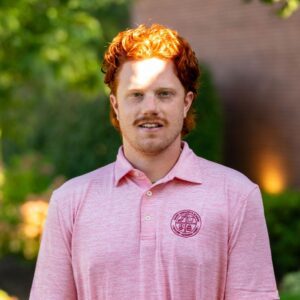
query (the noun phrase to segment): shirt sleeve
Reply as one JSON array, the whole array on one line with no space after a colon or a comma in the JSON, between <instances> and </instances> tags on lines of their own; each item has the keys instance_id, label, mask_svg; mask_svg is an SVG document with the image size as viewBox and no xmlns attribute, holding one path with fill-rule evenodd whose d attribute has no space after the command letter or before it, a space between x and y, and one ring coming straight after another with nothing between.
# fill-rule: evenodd
<instances>
[{"instance_id":1,"label":"shirt sleeve","mask_svg":"<svg viewBox=\"0 0 300 300\"><path fill-rule=\"evenodd\" d=\"M270 300L279 299L275 279L273 267L268 234L264 213L261 194L259 188L255 187L247 197L239 216L236 216L235 222L238 224L233 232L229 242L229 255L226 287L225 300Z\"/></svg>"},{"instance_id":2,"label":"shirt sleeve","mask_svg":"<svg viewBox=\"0 0 300 300\"><path fill-rule=\"evenodd\" d=\"M75 300L77 299L72 267L71 252L71 232L66 227L62 216L59 210L57 199L54 192L50 201L47 217L43 233L39 252L35 272L30 294L30 300L63 300Z\"/></svg>"}]
</instances>

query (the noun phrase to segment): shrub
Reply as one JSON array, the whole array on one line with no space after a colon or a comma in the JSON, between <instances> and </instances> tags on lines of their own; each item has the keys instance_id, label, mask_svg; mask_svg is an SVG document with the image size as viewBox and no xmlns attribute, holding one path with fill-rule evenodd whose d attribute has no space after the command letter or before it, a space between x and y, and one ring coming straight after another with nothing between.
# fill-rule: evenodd
<instances>
[{"instance_id":1,"label":"shrub","mask_svg":"<svg viewBox=\"0 0 300 300\"><path fill-rule=\"evenodd\" d=\"M66 95L65 99L58 99L52 103L44 102L36 111L41 115L35 127L36 129L30 138L32 147L50 159L55 168L57 176L62 174L68 178L74 177L95 169L115 160L120 141L119 135L109 123L109 100L108 96L101 96L100 99L93 99L85 100L75 95Z\"/></svg>"},{"instance_id":2,"label":"shrub","mask_svg":"<svg viewBox=\"0 0 300 300\"><path fill-rule=\"evenodd\" d=\"M297 272L289 273L285 275L282 281L281 286L281 290L282 292L296 295L300 296L300 271Z\"/></svg>"},{"instance_id":3,"label":"shrub","mask_svg":"<svg viewBox=\"0 0 300 300\"><path fill-rule=\"evenodd\" d=\"M281 280L284 274L290 273L298 270L300 265L300 217L300 192L292 191L288 191L277 195L273 195L264 193L263 195L266 219L268 227L275 271L277 279Z\"/></svg>"},{"instance_id":4,"label":"shrub","mask_svg":"<svg viewBox=\"0 0 300 300\"><path fill-rule=\"evenodd\" d=\"M223 158L223 114L220 100L213 82L212 75L206 65L200 65L201 71L201 76L199 94L193 105L196 111L196 120L197 124L195 129L189 134L186 139L193 151L198 155L210 160L218 162L222 162Z\"/></svg>"}]
</instances>

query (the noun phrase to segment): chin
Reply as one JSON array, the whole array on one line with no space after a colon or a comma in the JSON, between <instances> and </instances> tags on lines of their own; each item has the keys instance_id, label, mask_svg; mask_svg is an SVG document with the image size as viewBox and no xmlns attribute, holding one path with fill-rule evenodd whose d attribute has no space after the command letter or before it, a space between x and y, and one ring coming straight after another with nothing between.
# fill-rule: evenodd
<instances>
[{"instance_id":1,"label":"chin","mask_svg":"<svg viewBox=\"0 0 300 300\"><path fill-rule=\"evenodd\" d=\"M145 141L142 143L138 143L137 148L140 151L146 154L155 155L160 153L164 151L170 147L172 145L173 145L176 140L177 139L172 139L171 141L167 141L166 139L162 141Z\"/></svg>"}]
</instances>

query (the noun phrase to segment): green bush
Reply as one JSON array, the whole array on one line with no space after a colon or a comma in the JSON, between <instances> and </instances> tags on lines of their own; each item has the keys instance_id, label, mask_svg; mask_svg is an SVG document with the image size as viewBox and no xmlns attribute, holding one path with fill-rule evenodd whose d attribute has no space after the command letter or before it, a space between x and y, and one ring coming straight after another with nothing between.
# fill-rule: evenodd
<instances>
[{"instance_id":1,"label":"green bush","mask_svg":"<svg viewBox=\"0 0 300 300\"><path fill-rule=\"evenodd\" d=\"M129 23L130 1L120 0L91 1L87 0L77 1L41 1L22 0L10 2L4 1L0 2L0 36L2 44L6 47L1 47L0 54L1 73L0 78L0 131L2 135L0 142L2 147L4 166L10 165L12 157L36 150L43 153L44 149L37 149L37 144L45 145L48 141L37 141L37 138L52 138L51 143L61 144L60 139L69 139L64 145L77 147L76 141L70 142L70 137L58 135L67 133L66 127L79 124L84 128L77 132L73 132L74 139L80 142L81 137L77 138L78 134L82 133L88 122L81 119L80 108L86 114L88 109L96 109L91 103L105 93L103 75L100 70L100 61L109 41L121 30L125 30ZM55 160L58 164L57 172L66 172L70 177L89 169L92 162L88 161L88 167L80 169L70 166L69 160L77 160L68 151L66 156L60 151L61 161ZM64 119L66 124L61 130L56 129L63 123L58 123ZM86 133L92 140L95 130ZM101 107L97 105L97 111L92 113L95 118ZM49 130L49 134L41 134L41 130ZM53 149L45 152L50 154L52 160ZM85 162L90 159L85 152ZM102 121L98 119L93 128ZM85 102L80 105L78 101Z\"/></svg>"},{"instance_id":2,"label":"green bush","mask_svg":"<svg viewBox=\"0 0 300 300\"><path fill-rule=\"evenodd\" d=\"M298 271L300 264L300 217L300 192L292 191L288 191L277 195L263 194L266 219L268 227L272 252L275 273L278 281L280 281L285 274L292 272Z\"/></svg>"},{"instance_id":3,"label":"green bush","mask_svg":"<svg viewBox=\"0 0 300 300\"><path fill-rule=\"evenodd\" d=\"M39 153L32 152L16 156L11 159L11 163L4 168L4 184L0 186L0 258L11 253L28 258L35 258L38 250L40 234L42 230L42 225L48 204L47 202L54 187L60 185L65 179L61 177L54 177L54 166Z\"/></svg>"},{"instance_id":4,"label":"green bush","mask_svg":"<svg viewBox=\"0 0 300 300\"><path fill-rule=\"evenodd\" d=\"M223 114L220 100L213 82L213 78L207 66L203 65L200 65L201 71L201 76L199 94L193 105L196 112L196 127L186 138L187 141L196 154L210 160L218 162L222 162L223 158Z\"/></svg>"},{"instance_id":5,"label":"green bush","mask_svg":"<svg viewBox=\"0 0 300 300\"><path fill-rule=\"evenodd\" d=\"M41 154L32 152L30 153L26 153L22 155L13 157L11 160L11 164L5 168L4 173L5 182L3 186L3 203L19 204L23 203L24 199L31 194L39 194L44 192L49 186L52 182L54 178L54 169L53 164L45 160Z\"/></svg>"},{"instance_id":6,"label":"green bush","mask_svg":"<svg viewBox=\"0 0 300 300\"><path fill-rule=\"evenodd\" d=\"M289 273L285 275L281 283L280 290L285 293L289 293L291 295L296 295L300 296L300 271L297 272ZM298 267L300 267L299 265Z\"/></svg>"},{"instance_id":7,"label":"green bush","mask_svg":"<svg viewBox=\"0 0 300 300\"><path fill-rule=\"evenodd\" d=\"M300 299L300 295L293 295L284 293L280 293L280 299L283 300L298 300Z\"/></svg>"},{"instance_id":8,"label":"green bush","mask_svg":"<svg viewBox=\"0 0 300 300\"><path fill-rule=\"evenodd\" d=\"M110 124L109 119L109 101L108 96L103 96L99 99L93 99L88 101L84 101L79 97L75 95L67 95L63 98L51 103L45 102L37 109L38 119L34 125L35 130L30 137L30 147L48 157L51 161L55 168L57 175L63 175L69 178L80 175L104 165L115 160L117 150L120 144L120 140L119 135Z\"/></svg>"}]
</instances>

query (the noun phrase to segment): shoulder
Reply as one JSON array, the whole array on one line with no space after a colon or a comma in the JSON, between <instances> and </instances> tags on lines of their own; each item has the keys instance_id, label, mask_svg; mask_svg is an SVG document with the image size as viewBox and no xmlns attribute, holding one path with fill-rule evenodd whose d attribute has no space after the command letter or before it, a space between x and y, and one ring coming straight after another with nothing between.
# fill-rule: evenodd
<instances>
[{"instance_id":1,"label":"shoulder","mask_svg":"<svg viewBox=\"0 0 300 300\"><path fill-rule=\"evenodd\" d=\"M214 185L218 184L223 186L225 192L230 194L234 194L238 193L241 196L247 196L250 192L258 187L256 183L255 183L242 173L236 170L221 164L207 160L198 156L199 167L202 169L203 176L203 180L209 182Z\"/></svg>"},{"instance_id":2,"label":"shoulder","mask_svg":"<svg viewBox=\"0 0 300 300\"><path fill-rule=\"evenodd\" d=\"M103 186L108 186L112 184L114 171L114 166L115 162L107 165L90 172L73 178L68 180L60 187L53 191L53 198L59 199L59 202L69 202L80 201L88 192L96 187L100 188Z\"/></svg>"},{"instance_id":3,"label":"shoulder","mask_svg":"<svg viewBox=\"0 0 300 300\"><path fill-rule=\"evenodd\" d=\"M75 223L78 215L84 205L97 198L100 189L104 191L107 186L113 182L114 167L114 163L110 164L80 176L73 178L67 181L59 188L53 191L49 206L50 215L57 215L60 219L61 226L69 232L72 232L74 223Z\"/></svg>"},{"instance_id":4,"label":"shoulder","mask_svg":"<svg viewBox=\"0 0 300 300\"><path fill-rule=\"evenodd\" d=\"M233 224L238 224L235 222L241 222L247 207L258 207L261 211L262 200L260 190L257 184L252 181L246 176L240 172L231 168L202 158L198 158L199 162L199 168L203 168L203 184L218 197L223 200L228 213L227 214L230 220L230 228L233 228Z\"/></svg>"}]
</instances>

